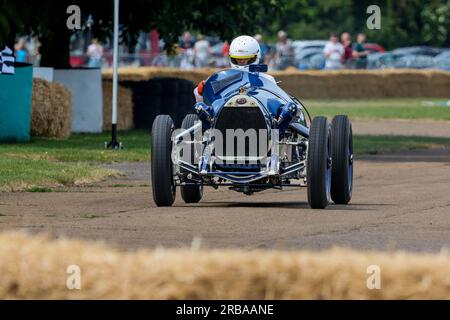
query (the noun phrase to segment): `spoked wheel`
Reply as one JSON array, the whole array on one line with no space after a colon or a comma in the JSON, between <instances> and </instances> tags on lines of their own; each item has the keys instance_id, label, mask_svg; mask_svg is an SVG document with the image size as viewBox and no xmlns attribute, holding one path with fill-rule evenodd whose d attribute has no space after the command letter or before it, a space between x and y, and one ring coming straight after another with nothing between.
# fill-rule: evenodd
<instances>
[{"instance_id":1,"label":"spoked wheel","mask_svg":"<svg viewBox=\"0 0 450 320\"><path fill-rule=\"evenodd\" d=\"M192 184L190 185L181 186L181 195L185 203L196 203L200 201L202 197L203 193L203 185L195 180L184 178L183 182ZM182 123L182 129L187 129L195 125L195 122L200 121L200 120L196 114L187 114ZM188 155L183 155L190 164L196 164L195 158L196 160L195 152L196 147L194 144L190 144L190 149L186 149L191 153ZM194 133L191 133L187 140L192 142L194 139ZM192 183L196 183L195 185Z\"/></svg>"},{"instance_id":2,"label":"spoked wheel","mask_svg":"<svg viewBox=\"0 0 450 320\"><path fill-rule=\"evenodd\" d=\"M157 206L171 206L175 200L176 190L176 186L173 177L173 167L171 157L172 145L171 136L174 129L174 125L170 116L166 115L158 115L155 119L152 126L151 163L151 174L153 198Z\"/></svg>"},{"instance_id":3,"label":"spoked wheel","mask_svg":"<svg viewBox=\"0 0 450 320\"><path fill-rule=\"evenodd\" d=\"M326 207L330 201L331 177L331 135L329 121L324 117L315 117L312 122L310 132L308 148L307 163L308 202L313 209L322 209Z\"/></svg>"},{"instance_id":4,"label":"spoked wheel","mask_svg":"<svg viewBox=\"0 0 450 320\"><path fill-rule=\"evenodd\" d=\"M353 152L352 129L351 123L349 119L346 115L338 115L333 118L331 126L332 128L332 154L331 187L331 197L335 204L346 204L351 200L353 185Z\"/></svg>"}]
</instances>

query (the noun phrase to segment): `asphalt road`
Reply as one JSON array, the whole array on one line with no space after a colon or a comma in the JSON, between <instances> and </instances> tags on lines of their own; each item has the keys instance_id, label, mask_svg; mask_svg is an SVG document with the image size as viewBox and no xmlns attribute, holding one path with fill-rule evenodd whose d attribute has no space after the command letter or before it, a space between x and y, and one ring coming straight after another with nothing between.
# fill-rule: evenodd
<instances>
[{"instance_id":1,"label":"asphalt road","mask_svg":"<svg viewBox=\"0 0 450 320\"><path fill-rule=\"evenodd\" d=\"M200 246L211 248L278 249L322 249L334 246L384 250L397 249L434 252L450 247L450 150L421 151L378 156L366 156L356 160L353 198L350 205L330 205L326 210L311 210L307 203L306 189L270 190L249 196L225 189L206 188L204 198L199 204L185 205L178 194L174 207L157 209L152 200L150 187L149 164L119 164L113 166L127 173L127 177L104 182L94 186L68 189L63 192L35 193L0 193L0 230L26 230L32 233L47 232L53 237L66 237L105 241L123 248Z\"/></svg>"}]
</instances>

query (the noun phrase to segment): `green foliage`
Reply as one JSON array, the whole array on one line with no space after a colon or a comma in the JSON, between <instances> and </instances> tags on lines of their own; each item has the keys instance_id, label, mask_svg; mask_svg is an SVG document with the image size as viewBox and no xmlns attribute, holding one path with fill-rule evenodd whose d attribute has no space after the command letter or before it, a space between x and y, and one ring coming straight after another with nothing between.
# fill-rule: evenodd
<instances>
[{"instance_id":1,"label":"green foliage","mask_svg":"<svg viewBox=\"0 0 450 320\"><path fill-rule=\"evenodd\" d=\"M283 9L283 18L272 22L265 34L269 39L274 40L276 31L284 28L292 39L327 39L330 32L340 32L347 31L354 35L361 32L367 33L369 42L377 42L390 49L402 46L417 45L450 46L450 0L434 0L425 2L421 0L383 0L379 1L367 0L292 0L287 3ZM366 21L369 16L366 12L368 6L373 4L378 5L381 11L381 30L367 30Z\"/></svg>"},{"instance_id":2,"label":"green foliage","mask_svg":"<svg viewBox=\"0 0 450 320\"><path fill-rule=\"evenodd\" d=\"M414 45L450 46L450 0L433 0L425 2L421 0L248 0L189 0L181 2L180 0L137 0L129 1L121 0L120 20L122 33L121 40L132 48L139 31L157 28L170 51L182 32L188 30L221 37L229 40L240 34L264 33L267 40L275 41L277 30L285 29L293 39L327 39L330 32L338 32L349 31L353 36L359 32L367 33L369 42L377 42L390 49L401 46ZM71 4L80 5L84 27L90 14L94 20L93 30L94 36L105 39L111 35L113 23L113 0L103 1L77 0L0 0L0 44L13 42L15 33L34 33L39 35L42 43L43 65L58 67L69 67L69 39L72 32L66 28L67 13L66 8ZM368 30L366 26L368 16L366 12L368 5L377 4L381 10L381 30Z\"/></svg>"},{"instance_id":3,"label":"green foliage","mask_svg":"<svg viewBox=\"0 0 450 320\"><path fill-rule=\"evenodd\" d=\"M8 0L0 0L0 45L2 50L4 45L7 45L11 48L13 48L16 33L20 33L25 31L24 25L22 22L24 18L30 16L31 8L28 6L24 5L24 0L18 0L14 1Z\"/></svg>"},{"instance_id":4,"label":"green foliage","mask_svg":"<svg viewBox=\"0 0 450 320\"><path fill-rule=\"evenodd\" d=\"M282 29L286 30L292 39L327 39L330 32L341 32L350 28L353 24L353 18L352 13L351 0L297 0L288 2L283 10L283 18L274 22L270 31L273 41L277 30Z\"/></svg>"},{"instance_id":5,"label":"green foliage","mask_svg":"<svg viewBox=\"0 0 450 320\"><path fill-rule=\"evenodd\" d=\"M230 0L226 1L212 0L191 0L182 2L178 0L138 0L128 1L122 0L120 6L120 20L122 35L121 40L131 47L135 42L139 31L149 31L153 28L157 29L166 42L167 48L170 52L184 30L194 30L207 34L215 34L224 39L230 39L241 33L251 34L261 30L266 24L268 17L275 18L285 0ZM94 20L93 35L102 39L111 36L113 25L113 0L105 1L79 0L0 0L1 5L0 18L0 24L5 25L0 31L0 41L6 42L5 38L17 33L33 33L39 36L42 43L42 65L63 68L69 67L69 43L70 35L74 32L67 29L66 24L68 16L66 10L69 5L76 5L80 6L84 27L90 14Z\"/></svg>"}]
</instances>

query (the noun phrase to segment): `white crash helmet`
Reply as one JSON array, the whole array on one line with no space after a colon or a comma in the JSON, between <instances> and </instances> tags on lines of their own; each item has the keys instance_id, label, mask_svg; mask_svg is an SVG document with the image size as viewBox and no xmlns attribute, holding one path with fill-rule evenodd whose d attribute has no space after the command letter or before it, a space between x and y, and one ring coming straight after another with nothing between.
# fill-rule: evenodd
<instances>
[{"instance_id":1,"label":"white crash helmet","mask_svg":"<svg viewBox=\"0 0 450 320\"><path fill-rule=\"evenodd\" d=\"M250 36L244 35L236 38L231 42L229 51L230 63L232 68L237 69L243 69L248 70L249 64L258 64L260 60L261 56L261 52L259 44L257 40ZM250 59L247 65L239 65L235 59Z\"/></svg>"}]
</instances>

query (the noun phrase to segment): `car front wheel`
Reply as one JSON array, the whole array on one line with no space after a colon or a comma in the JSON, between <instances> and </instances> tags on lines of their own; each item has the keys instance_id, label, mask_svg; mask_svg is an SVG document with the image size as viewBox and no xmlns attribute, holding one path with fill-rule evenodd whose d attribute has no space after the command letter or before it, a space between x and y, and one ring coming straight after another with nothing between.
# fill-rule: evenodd
<instances>
[{"instance_id":1,"label":"car front wheel","mask_svg":"<svg viewBox=\"0 0 450 320\"><path fill-rule=\"evenodd\" d=\"M180 188L182 199L187 203L197 203L201 200L203 193L203 185L195 180L184 178L183 181L185 183L189 183L189 185L182 185ZM182 123L182 129L188 129L193 126L194 126L196 122L200 121L199 117L195 114L187 114ZM191 153L188 156L190 164L196 164L195 158L197 158L195 154L196 150L196 146L191 143L189 150L186 150ZM194 134L192 133L188 136L188 141L194 141ZM185 172L185 173L187 177L187 172Z\"/></svg>"},{"instance_id":2,"label":"car front wheel","mask_svg":"<svg viewBox=\"0 0 450 320\"><path fill-rule=\"evenodd\" d=\"M308 202L313 209L322 209L326 207L330 201L331 175L331 155L330 126L326 117L315 117L312 122L310 129L310 133L308 146L307 163L307 180Z\"/></svg>"},{"instance_id":3,"label":"car front wheel","mask_svg":"<svg viewBox=\"0 0 450 320\"><path fill-rule=\"evenodd\" d=\"M153 198L157 206L171 206L175 199L176 189L175 182L173 178L173 167L171 157L172 145L171 136L174 129L173 121L169 115L158 115L155 119L152 126L151 147L151 174Z\"/></svg>"},{"instance_id":4,"label":"car front wheel","mask_svg":"<svg viewBox=\"0 0 450 320\"><path fill-rule=\"evenodd\" d=\"M345 115L338 115L333 118L331 126L332 130L331 136L332 156L331 183L331 197L335 204L346 204L351 200L353 185L353 151L352 128L349 118Z\"/></svg>"}]
</instances>

